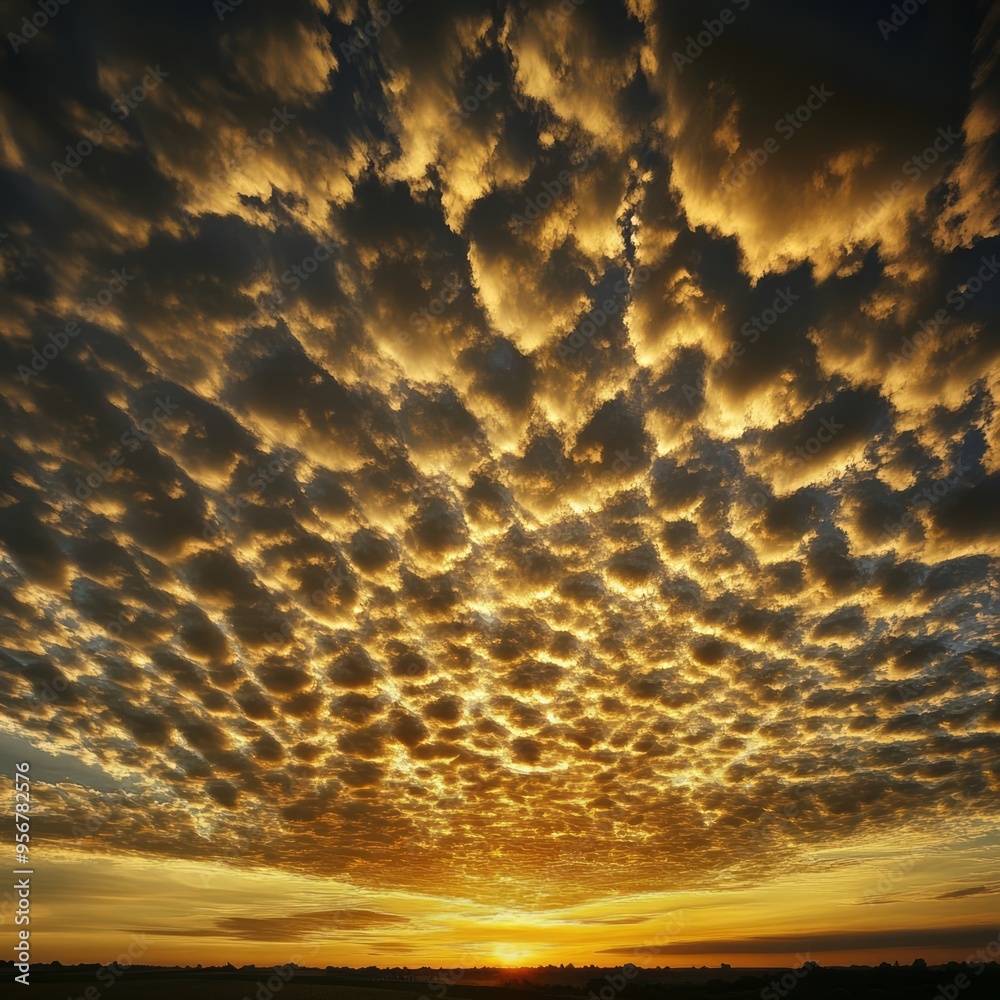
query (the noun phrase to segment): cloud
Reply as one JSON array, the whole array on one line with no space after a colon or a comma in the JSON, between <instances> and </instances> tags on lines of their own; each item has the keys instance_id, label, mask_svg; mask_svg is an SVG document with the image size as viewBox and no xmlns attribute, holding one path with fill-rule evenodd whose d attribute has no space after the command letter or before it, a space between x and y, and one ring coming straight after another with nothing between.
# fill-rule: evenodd
<instances>
[{"instance_id":1,"label":"cloud","mask_svg":"<svg viewBox=\"0 0 1000 1000\"><path fill-rule=\"evenodd\" d=\"M991 924L947 929L867 929L861 932L810 934L811 933L776 937L679 942L656 946L654 951L670 954L714 955L719 954L767 954L805 952L813 954L899 947L930 948L952 948L973 952L996 934ZM641 954L648 945L640 945L633 947L619 947L601 952L607 954Z\"/></svg>"}]
</instances>

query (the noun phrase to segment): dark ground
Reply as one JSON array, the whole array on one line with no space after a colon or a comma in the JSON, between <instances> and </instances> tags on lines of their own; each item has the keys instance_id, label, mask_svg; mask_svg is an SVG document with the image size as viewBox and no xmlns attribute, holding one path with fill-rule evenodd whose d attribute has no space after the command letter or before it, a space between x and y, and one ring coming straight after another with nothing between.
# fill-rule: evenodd
<instances>
[{"instance_id":1,"label":"dark ground","mask_svg":"<svg viewBox=\"0 0 1000 1000\"><path fill-rule=\"evenodd\" d=\"M983 1000L1000 998L1000 967L994 962L981 967L954 963L923 969L908 967L818 967L811 970L765 969L694 969L646 970L619 991L613 985L621 983L620 969L595 970L585 987L558 984L559 970L547 970L548 984L531 986L520 978L534 970L496 970L501 986L470 985L457 970L410 972L409 976L420 975L423 981L400 979L398 970L327 971L312 969L288 970L294 973L287 982L279 981L272 968L183 970L135 966L113 977L97 966L53 968L32 967L28 1000L245 1000L317 1000L443 1000L542 1000L546 997L598 1000L641 1000L715 998L726 1000L774 1000L790 996L794 1000ZM3 980L10 981L11 963L5 963ZM484 975L484 969L467 973L468 978ZM604 998L597 997L603 986Z\"/></svg>"}]
</instances>

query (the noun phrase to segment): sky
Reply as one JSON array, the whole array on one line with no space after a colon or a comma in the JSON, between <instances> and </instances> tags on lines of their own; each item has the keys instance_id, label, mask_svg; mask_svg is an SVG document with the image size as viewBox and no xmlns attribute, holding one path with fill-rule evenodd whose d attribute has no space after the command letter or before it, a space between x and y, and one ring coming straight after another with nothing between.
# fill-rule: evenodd
<instances>
[{"instance_id":1,"label":"sky","mask_svg":"<svg viewBox=\"0 0 1000 1000\"><path fill-rule=\"evenodd\" d=\"M575 963L664 965L961 960L1000 935L1000 653L997 641L1000 539L1000 189L1000 5L995 3L575 2L284 0L121 3L69 0L50 14L33 2L5 2L0 20L0 389L2 393L0 771L31 764L32 960L109 962L133 946L150 963L468 966ZM5 936L13 930L9 890L0 904Z\"/></svg>"}]
</instances>

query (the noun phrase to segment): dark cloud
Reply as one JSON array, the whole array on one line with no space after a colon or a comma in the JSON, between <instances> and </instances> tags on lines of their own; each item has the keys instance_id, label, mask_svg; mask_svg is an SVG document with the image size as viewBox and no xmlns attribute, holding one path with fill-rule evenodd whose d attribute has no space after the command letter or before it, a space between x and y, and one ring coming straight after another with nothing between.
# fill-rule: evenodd
<instances>
[{"instance_id":1,"label":"dark cloud","mask_svg":"<svg viewBox=\"0 0 1000 1000\"><path fill-rule=\"evenodd\" d=\"M917 930L906 928L834 934L802 934L784 937L764 937L710 941L692 941L659 945L655 949L666 954L775 954L807 951L814 954L900 947L931 948L952 948L972 953L996 934L991 925L982 925L938 930ZM641 953L645 945L604 950L603 954Z\"/></svg>"}]
</instances>

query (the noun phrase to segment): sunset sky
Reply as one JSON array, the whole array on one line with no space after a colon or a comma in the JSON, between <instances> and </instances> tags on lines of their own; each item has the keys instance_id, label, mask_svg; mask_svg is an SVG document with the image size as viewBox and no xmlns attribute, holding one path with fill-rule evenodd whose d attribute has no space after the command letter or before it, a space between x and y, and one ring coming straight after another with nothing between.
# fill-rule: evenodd
<instances>
[{"instance_id":1,"label":"sunset sky","mask_svg":"<svg viewBox=\"0 0 1000 1000\"><path fill-rule=\"evenodd\" d=\"M908 15L888 2L504 0L67 1L49 18L28 0L0 10L0 389L2 393L0 773L28 760L32 774L33 960L111 962L140 935L144 962L345 965L691 965L960 960L1000 935L1000 3L928 0ZM0 901L5 940L13 929L9 896ZM13 858L13 824L5 819L2 851Z\"/></svg>"}]
</instances>

